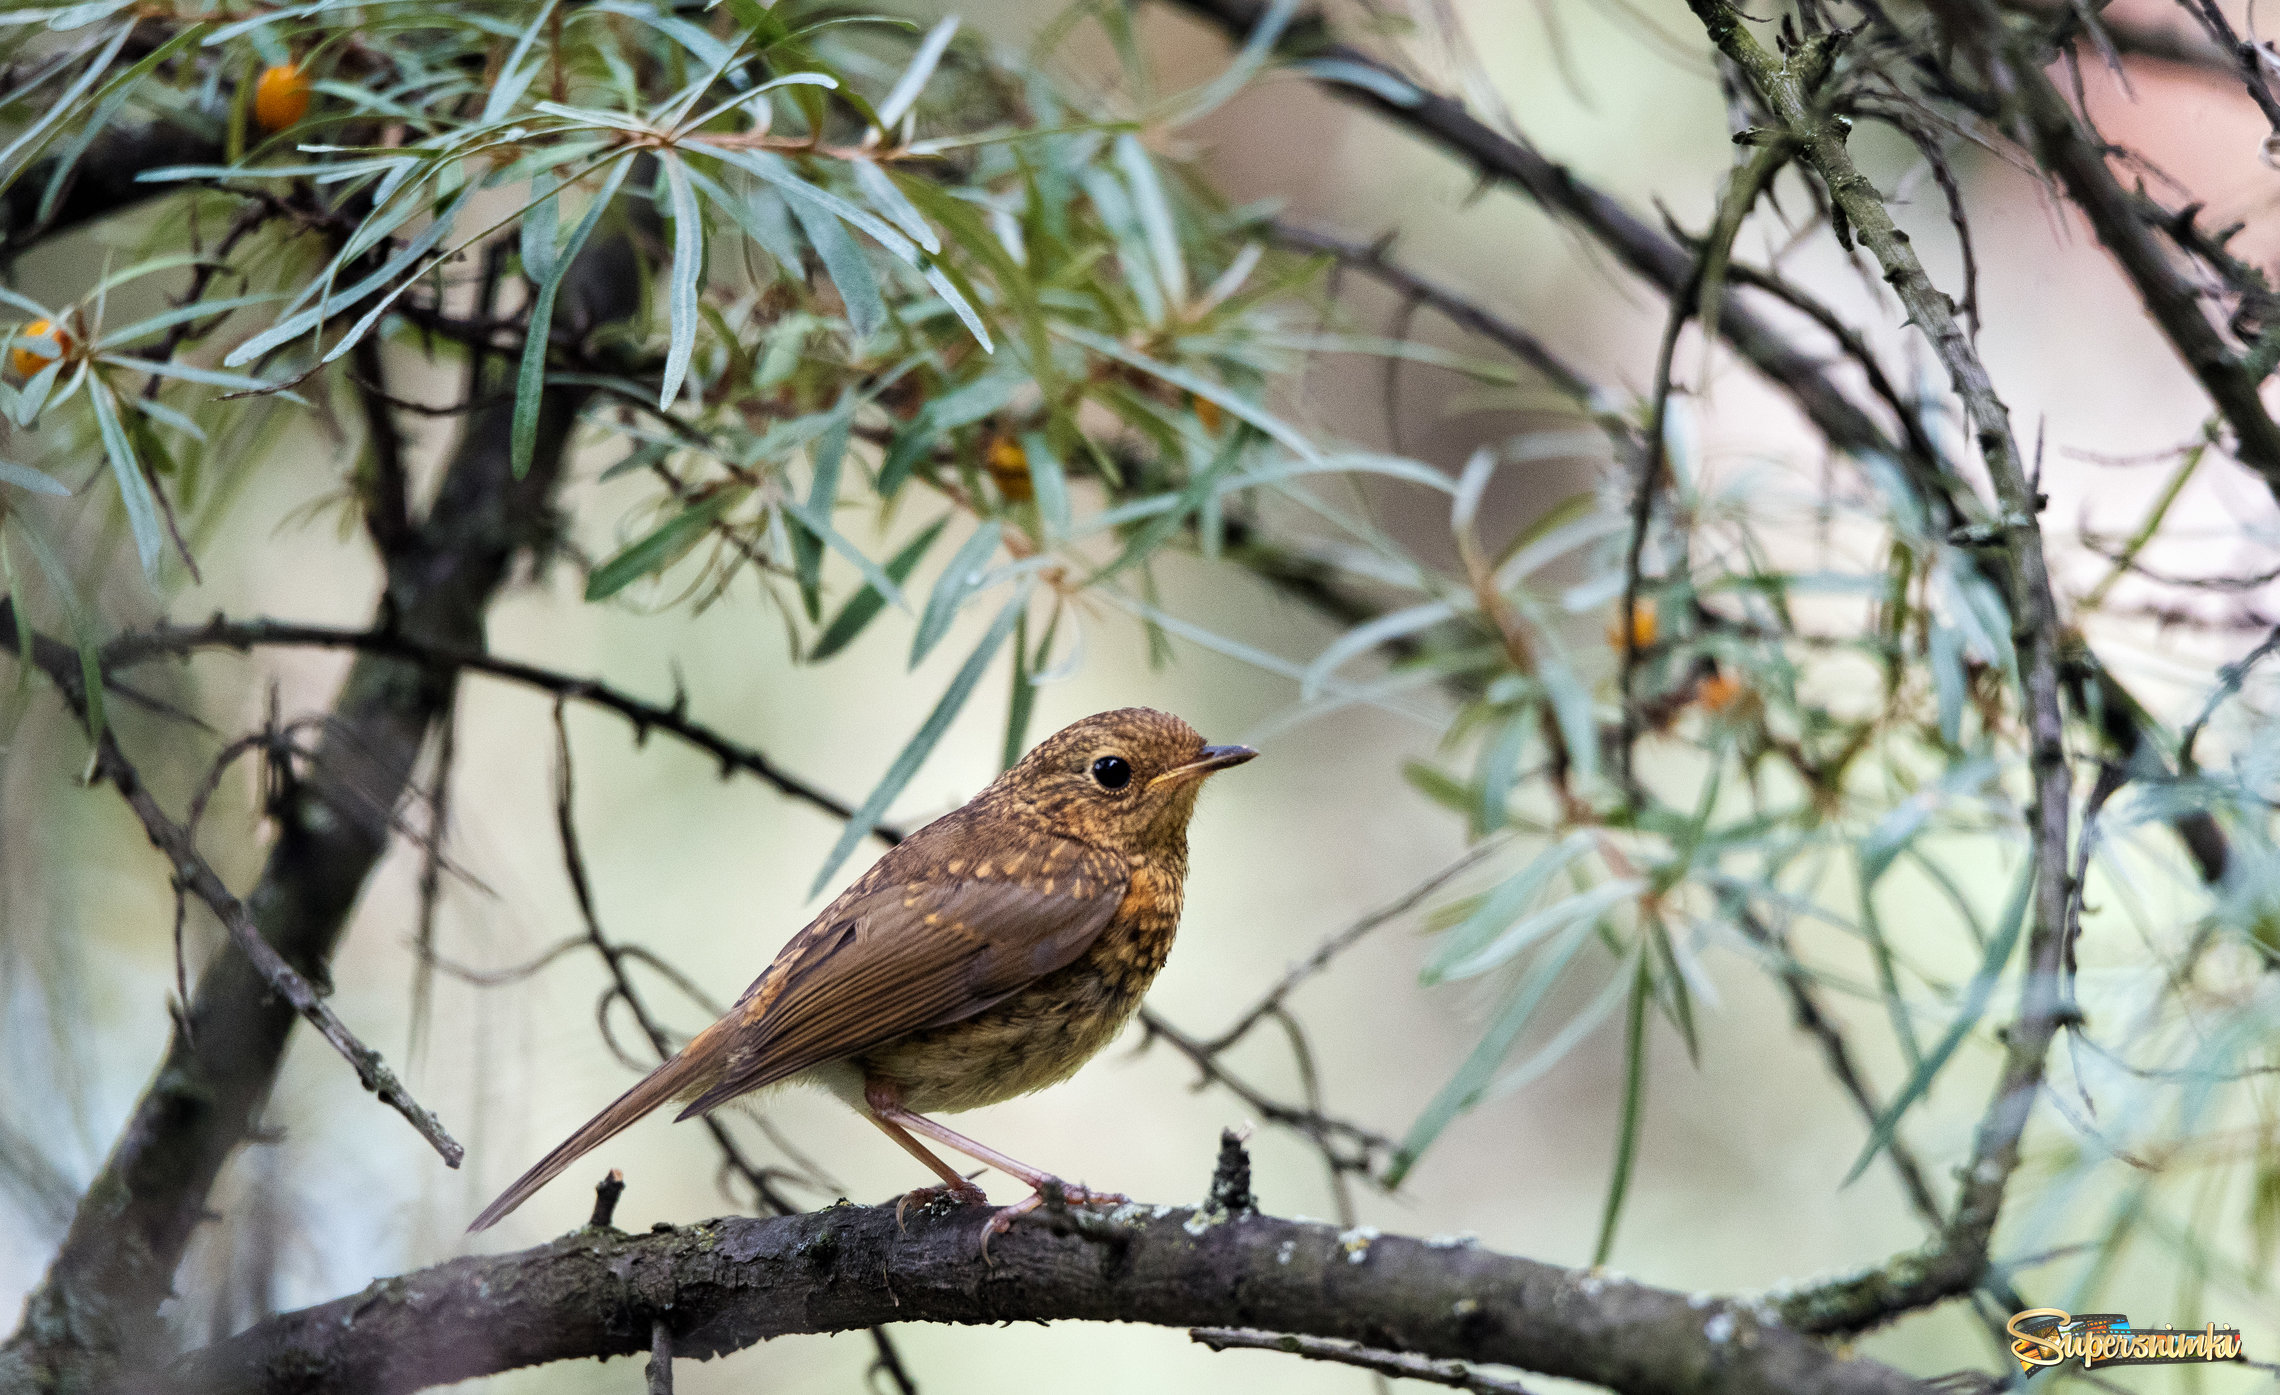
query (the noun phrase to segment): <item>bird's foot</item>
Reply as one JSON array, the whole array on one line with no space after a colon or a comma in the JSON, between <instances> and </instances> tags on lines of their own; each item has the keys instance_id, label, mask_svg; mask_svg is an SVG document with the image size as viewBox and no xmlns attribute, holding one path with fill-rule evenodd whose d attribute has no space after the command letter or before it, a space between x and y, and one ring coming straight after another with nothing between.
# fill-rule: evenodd
<instances>
[{"instance_id":1,"label":"bird's foot","mask_svg":"<svg viewBox=\"0 0 2280 1395\"><path fill-rule=\"evenodd\" d=\"M958 1186L936 1185L911 1190L898 1199L896 1210L898 1230L903 1229L906 1209L915 1204L921 1211L938 1201L947 1200L956 1205L987 1204L987 1194L977 1185L966 1181Z\"/></svg>"},{"instance_id":2,"label":"bird's foot","mask_svg":"<svg viewBox=\"0 0 2280 1395\"><path fill-rule=\"evenodd\" d=\"M1009 1231L1016 1219L1048 1204L1047 1190L1056 1190L1062 1206L1120 1206L1128 1203L1131 1198L1119 1193L1095 1190L1047 1176L1043 1178L1037 1191L1021 1202L999 1209L984 1228L981 1241L981 1256L988 1262L990 1241L996 1235Z\"/></svg>"}]
</instances>

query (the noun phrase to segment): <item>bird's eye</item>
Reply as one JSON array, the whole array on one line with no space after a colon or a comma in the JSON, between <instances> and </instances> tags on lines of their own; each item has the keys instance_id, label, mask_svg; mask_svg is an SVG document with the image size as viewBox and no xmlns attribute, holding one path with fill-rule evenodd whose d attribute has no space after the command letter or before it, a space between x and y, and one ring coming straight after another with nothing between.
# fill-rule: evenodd
<instances>
[{"instance_id":1,"label":"bird's eye","mask_svg":"<svg viewBox=\"0 0 2280 1395\"><path fill-rule=\"evenodd\" d=\"M1113 791L1120 790L1128 785L1132 777L1131 767L1124 758L1112 755L1096 758L1091 767L1092 776L1102 788Z\"/></svg>"}]
</instances>

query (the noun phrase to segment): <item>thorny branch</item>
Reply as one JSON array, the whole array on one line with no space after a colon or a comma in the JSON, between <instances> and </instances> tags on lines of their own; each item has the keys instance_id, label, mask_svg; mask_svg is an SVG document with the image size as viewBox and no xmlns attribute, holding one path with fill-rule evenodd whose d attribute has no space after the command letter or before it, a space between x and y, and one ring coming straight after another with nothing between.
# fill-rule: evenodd
<instances>
[{"instance_id":1,"label":"thorny branch","mask_svg":"<svg viewBox=\"0 0 2280 1395\"><path fill-rule=\"evenodd\" d=\"M267 646L339 648L387 656L443 671L468 671L504 680L611 711L631 724L640 739L653 730L663 731L715 757L723 775L740 772L753 776L791 796L845 820L854 813L851 805L790 773L762 753L687 717L685 696L666 706L644 701L598 681L568 675L475 649L435 643L393 629L360 630L268 620L230 621L218 615L202 627L167 626L121 636L103 647L105 669L130 666L154 658L208 648L248 649Z\"/></svg>"},{"instance_id":2,"label":"thorny branch","mask_svg":"<svg viewBox=\"0 0 2280 1395\"><path fill-rule=\"evenodd\" d=\"M597 1009L608 1037L607 1016L612 1000L625 1003L661 1064L677 1051L677 1044L649 1008L629 974L627 950L609 939L602 927L576 828L572 759L563 698L557 698L553 714L556 739L555 818L564 867L584 928L584 943L595 951L611 976L611 986ZM708 1112L702 1119L722 1154L726 1166L743 1176L769 1214L789 1214L799 1208L774 1187L777 1173L750 1160L720 1120Z\"/></svg>"},{"instance_id":3,"label":"thorny branch","mask_svg":"<svg viewBox=\"0 0 2280 1395\"><path fill-rule=\"evenodd\" d=\"M165 812L119 746L115 730L107 726L96 737L95 774L112 784L136 815L153 847L168 859L177 893L193 895L210 909L274 993L310 1023L356 1071L361 1085L403 1116L451 1167L459 1167L465 1152L432 1112L417 1103L377 1052L363 1044L332 1011L314 985L292 967L264 937L248 909L197 850L189 831ZM34 661L85 720L86 703L77 651L45 636L33 636Z\"/></svg>"},{"instance_id":4,"label":"thorny branch","mask_svg":"<svg viewBox=\"0 0 2280 1395\"><path fill-rule=\"evenodd\" d=\"M1956 38L1976 45L2007 96L2002 114L2019 122L2040 162L2058 175L2066 190L2136 288L2146 308L2233 430L2237 459L2261 476L2276 498L2280 498L2280 428L2261 402L2256 378L2225 344L2204 312L2201 295L2166 254L2139 213L2137 200L2118 183L2109 164L2107 147L2068 104L2043 69L2041 55L2023 35L2007 28L1989 0L1943 0L1933 8ZM2275 101L2258 76L2248 84L2266 103Z\"/></svg>"},{"instance_id":5,"label":"thorny branch","mask_svg":"<svg viewBox=\"0 0 2280 1395\"><path fill-rule=\"evenodd\" d=\"M1843 124L1825 108L1822 91L1841 38L1827 33L1792 45L1782 57L1765 50L1724 0L1689 0L1717 48L1747 77L1779 136L1793 142L1856 238L1872 253L1916 326L1932 344L1967 412L2002 509L1998 547L2010 579L2012 626L2028 725L2034 794L2030 818L2034 897L2020 1005L2009 1031L2002 1075L1980 1126L1956 1206L1935 1246L1854 1281L1830 1285L1813 1296L1815 1330L1851 1330L1966 1291L1986 1279L1992 1233L2043 1076L2048 1049L2068 1010L2061 985L2067 940L2070 773L2066 762L2060 684L2059 623L2037 518L2042 503L2012 434L2009 416L1951 302L1931 281L1873 185L1851 161Z\"/></svg>"}]
</instances>

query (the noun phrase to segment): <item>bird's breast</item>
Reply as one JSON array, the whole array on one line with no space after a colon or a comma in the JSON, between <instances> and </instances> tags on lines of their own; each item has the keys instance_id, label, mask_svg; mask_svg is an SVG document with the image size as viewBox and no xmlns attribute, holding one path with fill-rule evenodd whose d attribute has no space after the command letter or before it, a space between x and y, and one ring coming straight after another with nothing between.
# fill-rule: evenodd
<instances>
[{"instance_id":1,"label":"bird's breast","mask_svg":"<svg viewBox=\"0 0 2280 1395\"><path fill-rule=\"evenodd\" d=\"M897 1085L909 1107L921 1112L960 1111L1014 1098L1065 1080L1121 1033L1169 956L1181 909L1184 868L1176 864L1145 863L1132 867L1127 890L1109 924L1075 961L1044 975L971 1018L908 1036L864 1054L864 1070Z\"/></svg>"}]
</instances>

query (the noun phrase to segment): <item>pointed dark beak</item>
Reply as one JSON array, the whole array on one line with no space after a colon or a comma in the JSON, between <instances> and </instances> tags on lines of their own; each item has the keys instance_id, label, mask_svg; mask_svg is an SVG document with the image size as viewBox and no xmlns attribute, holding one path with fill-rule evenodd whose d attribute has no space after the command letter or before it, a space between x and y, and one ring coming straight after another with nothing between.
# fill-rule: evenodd
<instances>
[{"instance_id":1,"label":"pointed dark beak","mask_svg":"<svg viewBox=\"0 0 2280 1395\"><path fill-rule=\"evenodd\" d=\"M1247 762L1259 754L1255 749L1239 745L1205 746L1197 759L1164 772L1150 783L1178 782L1200 777Z\"/></svg>"}]
</instances>

